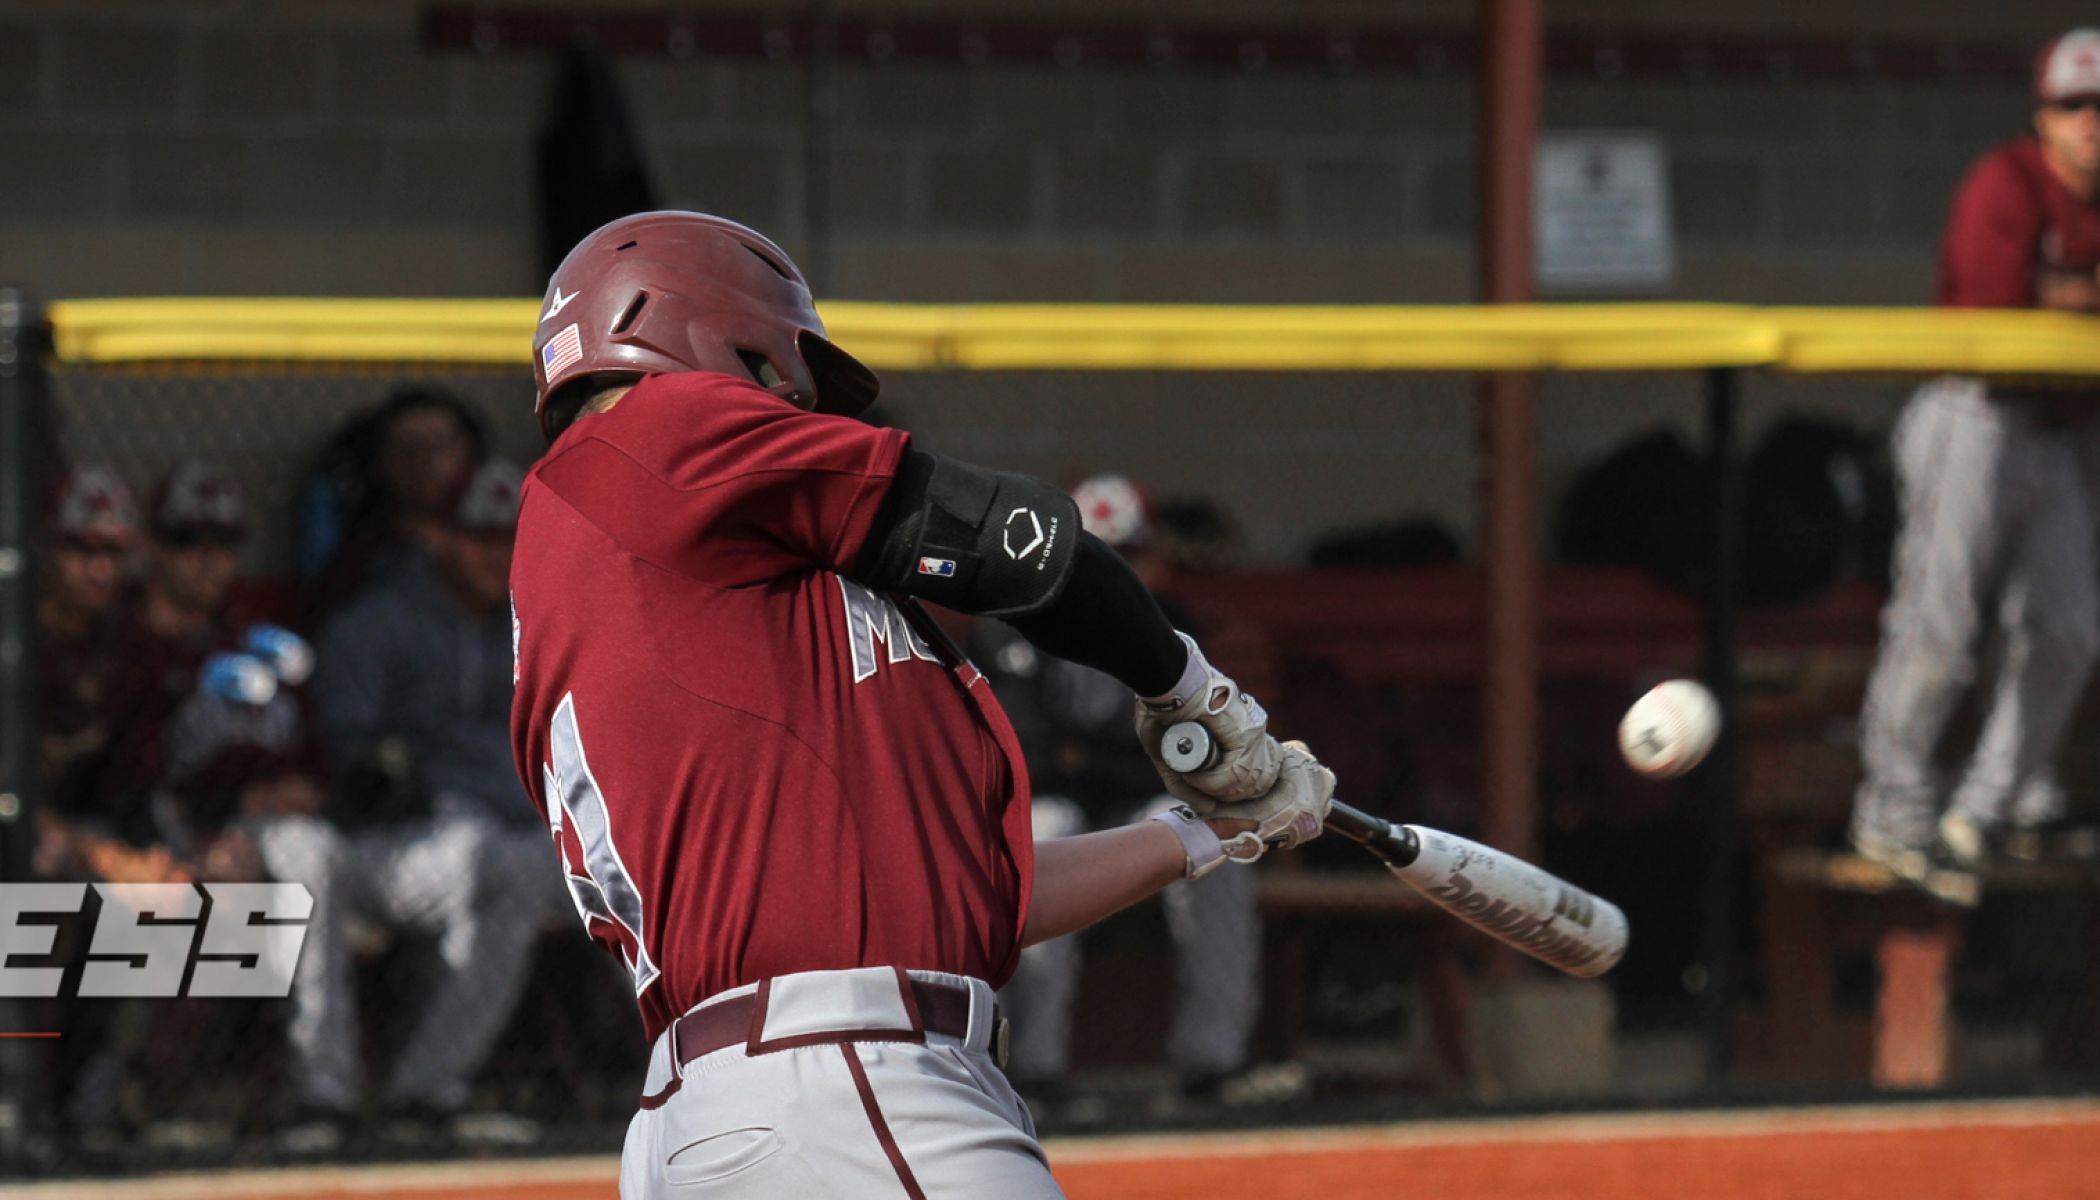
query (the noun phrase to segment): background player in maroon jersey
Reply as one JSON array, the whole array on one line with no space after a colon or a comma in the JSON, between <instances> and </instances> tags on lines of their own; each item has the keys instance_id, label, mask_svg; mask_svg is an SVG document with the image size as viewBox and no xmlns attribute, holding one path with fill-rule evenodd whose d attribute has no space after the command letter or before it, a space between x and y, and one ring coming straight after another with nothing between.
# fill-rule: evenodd
<instances>
[{"instance_id":1,"label":"background player in maroon jersey","mask_svg":"<svg viewBox=\"0 0 2100 1200\"><path fill-rule=\"evenodd\" d=\"M1072 500L1050 484L952 461L852 419L876 394L874 374L826 340L799 271L770 240L728 221L687 213L648 213L610 223L575 248L552 278L535 343L539 420L552 445L526 481L512 581L518 683L511 725L517 768L558 841L573 897L592 934L627 962L654 1050L621 1168L623 1196L1057 1196L1026 1111L995 1064L1003 1033L993 998L1025 945L1073 931L1176 881L1317 836L1334 780L1299 744L1275 744L1262 709L1179 635L1116 553L1083 532ZM1044 651L1110 672L1138 694L1138 737L1185 808L1130 826L1034 845L1021 751L987 684L916 606L919 598L1010 622ZM1206 770L1183 777L1158 761L1159 735L1187 718L1205 723L1223 752Z\"/></svg>"},{"instance_id":2,"label":"background player in maroon jersey","mask_svg":"<svg viewBox=\"0 0 2100 1200\"><path fill-rule=\"evenodd\" d=\"M1944 377L1919 389L1892 435L1904 506L1892 594L1883 617L1883 638L1861 719L1865 779L1856 802L1851 836L1860 852L1963 903L1974 903L1974 883L1944 874L1973 867L1993 847L2035 853L2066 810L2053 767L2059 743L2100 648L2100 577L2096 577L2094 497L2100 442L2091 387L2054 388L1969 377ZM1942 246L1937 302L1945 306L2100 310L2100 30L2080 28L2050 43L2037 60L2034 131L1994 148L1973 166L1954 197ZM1949 789L1936 778L1933 750L1965 688L1995 660L1982 730L1965 770Z\"/></svg>"},{"instance_id":3,"label":"background player in maroon jersey","mask_svg":"<svg viewBox=\"0 0 2100 1200\"><path fill-rule=\"evenodd\" d=\"M93 635L104 653L106 676L94 681L96 749L75 762L59 802L74 829L99 835L78 844L98 875L157 883L172 871L187 878L187 869L163 857L152 796L168 779L165 735L169 718L198 685L200 669L215 652L232 649L239 639L229 601L248 520L241 490L233 478L202 460L175 463L156 487L146 515L145 571L137 586L122 600L108 628ZM127 863L116 846L124 842L146 854Z\"/></svg>"},{"instance_id":4,"label":"background player in maroon jersey","mask_svg":"<svg viewBox=\"0 0 2100 1200\"><path fill-rule=\"evenodd\" d=\"M137 539L136 507L125 485L105 466L83 466L67 474L56 493L50 516L49 575L39 580L38 617L42 641L39 663L39 772L53 802L37 812L41 836L37 855L40 871L56 875L86 869L81 857L94 853L101 861L97 876L117 881L161 882L173 875L164 847L148 858L113 837L96 837L74 823L103 816L87 797L96 760L111 740L110 695L121 671L115 631L127 559Z\"/></svg>"}]
</instances>

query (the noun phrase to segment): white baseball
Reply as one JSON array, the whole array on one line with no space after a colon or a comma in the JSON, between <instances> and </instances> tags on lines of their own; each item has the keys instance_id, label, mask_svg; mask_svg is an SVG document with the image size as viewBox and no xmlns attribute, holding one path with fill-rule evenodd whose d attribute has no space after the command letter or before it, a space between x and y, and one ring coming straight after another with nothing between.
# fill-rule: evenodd
<instances>
[{"instance_id":1,"label":"white baseball","mask_svg":"<svg viewBox=\"0 0 2100 1200\"><path fill-rule=\"evenodd\" d=\"M1649 778L1666 779L1682 775L1698 764L1711 750L1719 733L1720 708L1713 694L1700 683L1687 679L1672 679L1654 686L1631 706L1619 725L1619 744L1623 757L1634 770Z\"/></svg>"}]
</instances>

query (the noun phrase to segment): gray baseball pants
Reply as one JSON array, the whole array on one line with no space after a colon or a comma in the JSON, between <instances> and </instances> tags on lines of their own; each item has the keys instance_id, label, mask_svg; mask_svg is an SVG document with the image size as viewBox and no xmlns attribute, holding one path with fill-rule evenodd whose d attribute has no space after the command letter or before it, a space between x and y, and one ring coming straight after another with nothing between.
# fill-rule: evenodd
<instances>
[{"instance_id":1,"label":"gray baseball pants","mask_svg":"<svg viewBox=\"0 0 2100 1200\"><path fill-rule=\"evenodd\" d=\"M406 1001L416 1022L383 1092L389 1102L423 1102L445 1110L464 1106L473 1077L511 1013L529 965L532 942L559 894L551 843L543 828L510 826L477 817L449 815L349 834L320 817L288 816L257 821L251 830L265 865L275 879L306 884L315 901L307 938L295 975L289 1037L300 1096L307 1103L343 1111L355 1107L364 1093L349 924L353 914L436 935L436 966L430 988Z\"/></svg>"},{"instance_id":2,"label":"gray baseball pants","mask_svg":"<svg viewBox=\"0 0 2100 1200\"><path fill-rule=\"evenodd\" d=\"M1063 1194L1051 1174L1026 1109L992 1058L995 999L988 983L956 975L912 971L913 978L965 986L971 991L968 1033L960 1037L926 1031L922 1041L847 1041L857 1030L896 1031L911 1027L893 968L801 973L773 978L757 1041L795 1041L790 1048L753 1053L747 1044L731 1045L675 1066L671 1031L656 1039L644 1085L644 1105L630 1124L621 1161L621 1200L839 1200L924 1197L928 1200L1058 1200ZM709 998L702 1006L756 991L749 985Z\"/></svg>"},{"instance_id":3,"label":"gray baseball pants","mask_svg":"<svg viewBox=\"0 0 2100 1200\"><path fill-rule=\"evenodd\" d=\"M2036 824L2062 814L2063 797L2053 770L2059 744L2100 649L2100 565L2096 565L2094 500L2100 489L2100 432L2092 424L2052 429L1989 399L1982 380L1950 377L1928 382L1910 400L1892 435L1903 512L1891 595L1883 614L1881 643L1862 711L1860 735L1865 777L1854 808L1853 833L1920 849L1930 844L1943 801L1984 828ZM1934 769L1934 750L1967 687L1984 683L1984 720L1973 752L1956 779L1942 782Z\"/></svg>"}]
</instances>

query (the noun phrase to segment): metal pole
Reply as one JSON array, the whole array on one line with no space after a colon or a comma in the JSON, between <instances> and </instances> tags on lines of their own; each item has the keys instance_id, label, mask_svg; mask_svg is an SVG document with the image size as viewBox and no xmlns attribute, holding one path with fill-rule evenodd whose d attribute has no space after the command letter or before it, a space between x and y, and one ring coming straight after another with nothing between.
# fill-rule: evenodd
<instances>
[{"instance_id":1,"label":"metal pole","mask_svg":"<svg viewBox=\"0 0 2100 1200\"><path fill-rule=\"evenodd\" d=\"M26 878L29 855L26 836L28 805L35 787L33 716L35 681L33 656L34 608L30 563L37 494L35 485L42 431L38 417L41 401L36 374L41 365L34 346L35 312L20 291L0 288L0 879Z\"/></svg>"},{"instance_id":2,"label":"metal pole","mask_svg":"<svg viewBox=\"0 0 2100 1200\"><path fill-rule=\"evenodd\" d=\"M1488 374L1481 378L1479 398L1483 456L1483 547L1487 610L1483 688L1482 832L1487 842L1524 858L1535 858L1538 684L1538 602L1536 443L1536 378L1527 374ZM1540 110L1543 39L1540 0L1481 0L1483 62L1480 74L1482 121L1479 139L1481 194L1480 266L1484 300L1493 303L1525 302L1533 297L1531 219L1532 167ZM1516 957L1503 952L1491 960L1491 971L1505 976L1515 971Z\"/></svg>"},{"instance_id":3,"label":"metal pole","mask_svg":"<svg viewBox=\"0 0 2100 1200\"><path fill-rule=\"evenodd\" d=\"M808 0L809 47L805 66L804 211L804 220L808 249L804 263L812 290L819 299L829 296L832 279L832 236L831 183L833 128L839 108L835 75L838 51L838 25L832 0Z\"/></svg>"},{"instance_id":4,"label":"metal pole","mask_svg":"<svg viewBox=\"0 0 2100 1200\"><path fill-rule=\"evenodd\" d=\"M1722 1085L1733 1063L1734 1011L1738 991L1737 936L1741 846L1740 810L1738 637L1744 545L1744 483L1738 447L1739 372L1716 367L1705 373L1708 470L1713 485L1711 559L1703 622L1705 680L1719 703L1722 719L1718 742L1696 777L1706 819L1700 960L1704 976L1700 999L1709 1086Z\"/></svg>"},{"instance_id":5,"label":"metal pole","mask_svg":"<svg viewBox=\"0 0 2100 1200\"><path fill-rule=\"evenodd\" d=\"M31 564L39 506L45 437L40 315L21 290L0 288L0 881L27 879L34 836L33 805L39 798L35 750L36 626ZM39 1071L30 1041L10 1040L0 1042L0 1163L27 1161L30 1143L29 1117L39 1112ZM0 1031L21 1031L27 1010L21 1001L0 1001Z\"/></svg>"}]
</instances>

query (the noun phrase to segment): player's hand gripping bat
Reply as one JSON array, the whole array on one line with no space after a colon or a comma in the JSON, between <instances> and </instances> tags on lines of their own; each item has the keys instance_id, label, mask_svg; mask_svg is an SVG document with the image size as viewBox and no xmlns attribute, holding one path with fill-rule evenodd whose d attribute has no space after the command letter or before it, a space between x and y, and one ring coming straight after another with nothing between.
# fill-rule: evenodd
<instances>
[{"instance_id":1,"label":"player's hand gripping bat","mask_svg":"<svg viewBox=\"0 0 2100 1200\"><path fill-rule=\"evenodd\" d=\"M1446 911L1501 941L1569 974L1586 978L1603 974L1622 958L1629 935L1628 921L1618 907L1526 862L1462 837L1414 825L1396 825L1334 800L1324 828L1360 844L1399 877ZM1208 731L1194 721L1171 726L1162 737L1161 754L1171 769L1184 772L1202 770L1214 751Z\"/></svg>"}]
</instances>

